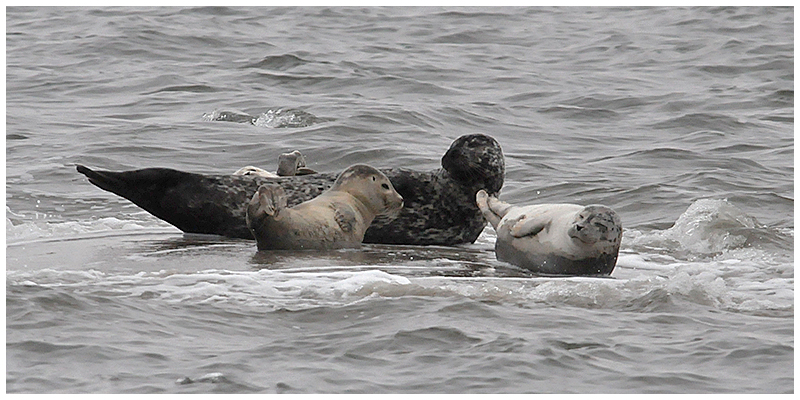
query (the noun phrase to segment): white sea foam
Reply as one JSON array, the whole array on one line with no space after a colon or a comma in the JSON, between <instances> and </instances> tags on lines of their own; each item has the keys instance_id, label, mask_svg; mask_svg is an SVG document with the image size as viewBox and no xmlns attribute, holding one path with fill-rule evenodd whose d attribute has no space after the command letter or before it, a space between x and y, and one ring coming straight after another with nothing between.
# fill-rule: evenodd
<instances>
[{"instance_id":1,"label":"white sea foam","mask_svg":"<svg viewBox=\"0 0 800 400\"><path fill-rule=\"evenodd\" d=\"M140 220L130 220L111 217L106 217L87 220L65 221L52 221L45 219L37 221L14 222L6 217L6 238L7 244L14 244L31 240L52 238L61 239L80 237L87 234L105 233L117 233L158 232L168 230L177 231L164 222L151 217Z\"/></svg>"},{"instance_id":2,"label":"white sea foam","mask_svg":"<svg viewBox=\"0 0 800 400\"><path fill-rule=\"evenodd\" d=\"M722 262L711 265L707 263L678 263L644 274L624 271L625 278L610 279L598 278L498 278L408 277L363 266L345 270L309 272L288 272L276 270L243 271L209 270L188 273L165 271L136 273L131 275L106 273L98 271L60 271L51 269L7 272L7 279L10 285L53 287L72 287L81 292L110 291L122 296L137 297L159 301L195 304L230 305L274 309L305 309L323 306L343 306L374 297L430 296L435 297L461 296L479 300L525 305L538 303L559 304L595 308L625 308L641 299L651 297L653 293L663 293L662 301L676 300L697 303L728 311L757 312L791 311L793 307L793 278L760 280L732 274L729 263Z\"/></svg>"},{"instance_id":3,"label":"white sea foam","mask_svg":"<svg viewBox=\"0 0 800 400\"><path fill-rule=\"evenodd\" d=\"M748 239L741 231L749 229L763 229L756 220L725 200L713 199L701 199L692 203L670 228L662 231L644 232L633 230L627 230L622 242L627 246L640 247L645 247L656 250L672 250L695 257L699 257L718 254L728 250L740 248L746 244Z\"/></svg>"}]
</instances>

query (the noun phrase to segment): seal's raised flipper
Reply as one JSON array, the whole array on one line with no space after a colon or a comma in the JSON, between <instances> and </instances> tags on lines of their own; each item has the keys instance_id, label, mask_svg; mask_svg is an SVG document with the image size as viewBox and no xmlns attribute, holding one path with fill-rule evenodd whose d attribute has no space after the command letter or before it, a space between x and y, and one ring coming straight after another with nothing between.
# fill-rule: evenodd
<instances>
[{"instance_id":1,"label":"seal's raised flipper","mask_svg":"<svg viewBox=\"0 0 800 400\"><path fill-rule=\"evenodd\" d=\"M277 173L278 176L293 176L313 174L317 172L316 171L306 168L306 162L305 157L297 150L295 150L290 153L284 153L279 156L279 159Z\"/></svg>"},{"instance_id":2,"label":"seal's raised flipper","mask_svg":"<svg viewBox=\"0 0 800 400\"><path fill-rule=\"evenodd\" d=\"M352 233L356 230L357 218L355 212L351 209L341 208L337 208L335 211L334 219L343 232L348 234Z\"/></svg>"},{"instance_id":3,"label":"seal's raised flipper","mask_svg":"<svg viewBox=\"0 0 800 400\"><path fill-rule=\"evenodd\" d=\"M114 175L116 174L103 171L94 171L82 165L77 165L76 167L78 172L86 176L91 183L101 188L112 192L117 193L113 188L124 186Z\"/></svg>"},{"instance_id":4,"label":"seal's raised flipper","mask_svg":"<svg viewBox=\"0 0 800 400\"><path fill-rule=\"evenodd\" d=\"M283 209L287 207L286 195L284 189L278 185L261 185L248 204L247 216L249 220L253 220L257 218L263 218L267 216L274 217Z\"/></svg>"},{"instance_id":5,"label":"seal's raised flipper","mask_svg":"<svg viewBox=\"0 0 800 400\"><path fill-rule=\"evenodd\" d=\"M501 220L513 206L498 200L495 196L489 196L485 190L479 190L476 194L476 202L479 209L480 209L484 216L492 225L496 229Z\"/></svg>"}]
</instances>

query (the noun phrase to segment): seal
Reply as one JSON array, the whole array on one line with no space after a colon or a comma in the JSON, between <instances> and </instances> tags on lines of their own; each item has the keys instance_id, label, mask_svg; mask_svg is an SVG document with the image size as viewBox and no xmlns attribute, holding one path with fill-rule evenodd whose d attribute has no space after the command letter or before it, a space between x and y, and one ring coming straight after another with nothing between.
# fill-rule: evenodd
<instances>
[{"instance_id":1,"label":"seal","mask_svg":"<svg viewBox=\"0 0 800 400\"><path fill-rule=\"evenodd\" d=\"M235 171L233 175L253 175L268 178L276 178L280 176L287 176L304 175L316 173L317 172L307 168L305 158L297 149L292 152L290 153L284 153L280 155L276 175L270 172L260 168L252 166L247 166Z\"/></svg>"},{"instance_id":2,"label":"seal","mask_svg":"<svg viewBox=\"0 0 800 400\"><path fill-rule=\"evenodd\" d=\"M368 227L376 216L399 211L403 205L403 199L395 190L386 176L375 168L365 165L355 165L344 170L330 188L317 197L288 209L284 190L280 185L274 184L261 186L248 204L246 212L246 222L257 242L258 250L329 249L360 246Z\"/></svg>"},{"instance_id":3,"label":"seal","mask_svg":"<svg viewBox=\"0 0 800 400\"><path fill-rule=\"evenodd\" d=\"M543 204L518 207L501 201L481 190L476 194L476 203L497 233L495 249L497 259L528 269L536 273L551 275L610 275L615 266L621 242L622 228L619 216L610 208L600 205L583 206L572 204Z\"/></svg>"},{"instance_id":4,"label":"seal","mask_svg":"<svg viewBox=\"0 0 800 400\"><path fill-rule=\"evenodd\" d=\"M276 178L280 176L270 172L258 167L252 166L246 166L239 169L232 174L235 175L242 175L257 176L265 178Z\"/></svg>"},{"instance_id":5,"label":"seal","mask_svg":"<svg viewBox=\"0 0 800 400\"><path fill-rule=\"evenodd\" d=\"M398 214L376 217L365 233L364 243L422 245L450 245L474 242L486 226L486 220L474 201L477 190L484 189L490 194L495 194L503 187L505 166L502 149L494 138L481 134L467 134L456 139L442 157L442 168L429 171L418 171L402 168L378 169L388 177L397 192L404 198L405 204ZM322 173L268 179L256 176L199 174L163 168L148 168L123 172L97 171L78 164L77 170L88 178L90 183L127 199L159 218L188 233L213 234L237 238L252 239L252 235L246 224L246 207L253 194L263 184L276 183L284 188L288 206L294 206L317 196L332 186L338 174Z\"/></svg>"}]
</instances>

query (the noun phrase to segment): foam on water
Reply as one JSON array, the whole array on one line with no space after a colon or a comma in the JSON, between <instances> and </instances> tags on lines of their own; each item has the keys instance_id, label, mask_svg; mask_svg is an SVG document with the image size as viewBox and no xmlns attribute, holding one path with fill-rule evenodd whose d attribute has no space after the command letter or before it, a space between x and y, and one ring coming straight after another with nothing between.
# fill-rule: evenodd
<instances>
[{"instance_id":1,"label":"foam on water","mask_svg":"<svg viewBox=\"0 0 800 400\"><path fill-rule=\"evenodd\" d=\"M618 263L612 279L594 278L516 278L505 276L478 276L458 279L445 272L464 267L463 261L444 258L403 264L347 265L325 265L325 260L278 270L239 271L214 269L192 272L169 270L123 274L90 270L82 271L45 269L29 271L7 270L9 285L72 286L82 291L105 290L124 296L157 298L163 301L202 304L238 304L271 309L304 309L322 306L342 306L372 297L431 296L462 296L478 300L516 304L543 303L566 304L580 307L621 309L661 307L683 301L700 304L726 311L771 315L790 315L793 311L793 258L771 247L761 248L760 243L742 230L766 230L754 219L724 200L698 200L685 211L669 229L652 231L626 230ZM101 217L92 221L44 222L13 225L7 219L7 238L12 245L39 239L71 239L97 235L131 234L156 231L161 224ZM486 250L493 248L496 235L489 226L469 249ZM168 257L175 249L128 256L133 262L142 257ZM433 275L419 273L420 268L434 271ZM793 230L782 230L782 234L793 236ZM485 267L504 266L496 261Z\"/></svg>"},{"instance_id":2,"label":"foam on water","mask_svg":"<svg viewBox=\"0 0 800 400\"><path fill-rule=\"evenodd\" d=\"M113 217L104 217L88 220L64 221L52 221L46 218L36 221L16 222L7 217L5 221L6 227L6 245L13 245L39 239L50 239L61 240L84 237L95 234L133 234L145 232L163 232L167 231L174 232L178 230L163 222L148 215L141 219L121 219ZM15 215L8 208L7 214Z\"/></svg>"},{"instance_id":3,"label":"foam on water","mask_svg":"<svg viewBox=\"0 0 800 400\"><path fill-rule=\"evenodd\" d=\"M730 263L682 263L662 267L657 274L625 272L630 278L625 279L579 278L490 278L418 277L401 275L403 266L355 266L332 271L301 272L263 269L258 271L207 270L187 273L167 271L114 274L93 270L82 271L45 269L33 271L7 271L7 283L12 286L28 286L70 288L82 294L103 293L170 303L199 304L256 308L265 311L285 309L300 310L321 307L340 307L377 297L389 298L413 296L434 297L463 297L475 300L529 306L540 303L588 308L617 309L646 311L678 306L682 303L694 303L725 311L764 315L790 315L793 311L793 279L776 278L756 280L730 270Z\"/></svg>"}]
</instances>

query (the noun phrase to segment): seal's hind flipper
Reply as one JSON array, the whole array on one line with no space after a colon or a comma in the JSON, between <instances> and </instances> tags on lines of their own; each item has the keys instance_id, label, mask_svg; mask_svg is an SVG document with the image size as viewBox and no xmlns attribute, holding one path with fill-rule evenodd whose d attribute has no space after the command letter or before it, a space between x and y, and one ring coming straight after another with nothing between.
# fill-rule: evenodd
<instances>
[{"instance_id":1,"label":"seal's hind flipper","mask_svg":"<svg viewBox=\"0 0 800 400\"><path fill-rule=\"evenodd\" d=\"M152 168L122 172L102 171L93 170L81 165L76 165L77 171L85 175L91 183L105 190L112 192L128 199L137 204L141 202L147 203L152 201L152 194L149 190L160 187L172 186L184 180L186 176L193 175L188 173L162 168Z\"/></svg>"},{"instance_id":2,"label":"seal's hind flipper","mask_svg":"<svg viewBox=\"0 0 800 400\"><path fill-rule=\"evenodd\" d=\"M95 171L82 165L76 165L77 171L86 176L89 180L89 182L105 190L120 194L116 191L121 190L121 187L125 185L116 177L117 173L105 171Z\"/></svg>"},{"instance_id":3,"label":"seal's hind flipper","mask_svg":"<svg viewBox=\"0 0 800 400\"><path fill-rule=\"evenodd\" d=\"M77 171L89 178L89 182L100 188L118 195L132 202L153 215L173 225L186 233L218 234L232 237L253 238L245 223L245 210L249 196L255 190L258 181L252 178L227 175L203 175L164 168L150 168L118 172L93 170L82 165L77 165Z\"/></svg>"},{"instance_id":4,"label":"seal's hind flipper","mask_svg":"<svg viewBox=\"0 0 800 400\"><path fill-rule=\"evenodd\" d=\"M489 196L487 200L487 204L490 210L501 218L505 217L510 210L516 206L509 204L499 200L496 196Z\"/></svg>"},{"instance_id":5,"label":"seal's hind flipper","mask_svg":"<svg viewBox=\"0 0 800 400\"><path fill-rule=\"evenodd\" d=\"M301 167L296 171L295 176L301 176L306 175L317 174L318 172L309 168Z\"/></svg>"},{"instance_id":6,"label":"seal's hind flipper","mask_svg":"<svg viewBox=\"0 0 800 400\"><path fill-rule=\"evenodd\" d=\"M479 190L476 194L476 204L484 216L496 230L501 220L512 206L499 200L493 196L489 196L485 190Z\"/></svg>"}]
</instances>

